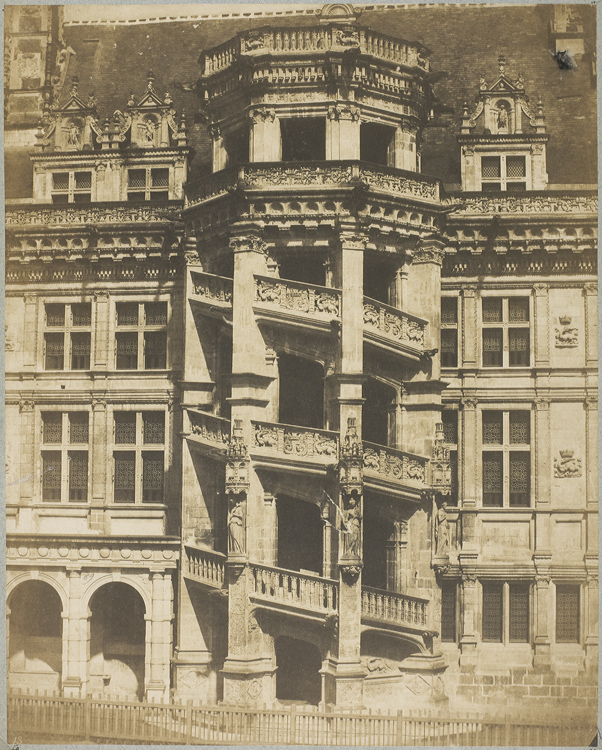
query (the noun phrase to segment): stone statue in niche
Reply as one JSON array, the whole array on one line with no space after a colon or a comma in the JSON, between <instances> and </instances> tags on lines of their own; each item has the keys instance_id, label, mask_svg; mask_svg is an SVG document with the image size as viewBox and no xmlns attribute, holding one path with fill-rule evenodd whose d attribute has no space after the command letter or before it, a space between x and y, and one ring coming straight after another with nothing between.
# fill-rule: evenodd
<instances>
[{"instance_id":1,"label":"stone statue in niche","mask_svg":"<svg viewBox=\"0 0 602 750\"><path fill-rule=\"evenodd\" d=\"M449 525L447 517L447 502L443 502L441 507L438 510L435 519L435 548L437 556L447 556L449 549Z\"/></svg>"},{"instance_id":2,"label":"stone statue in niche","mask_svg":"<svg viewBox=\"0 0 602 750\"><path fill-rule=\"evenodd\" d=\"M566 449L559 451L560 455L560 458L554 458L554 476L559 478L582 477L582 470L581 459L574 458L574 451Z\"/></svg>"},{"instance_id":3,"label":"stone statue in niche","mask_svg":"<svg viewBox=\"0 0 602 750\"><path fill-rule=\"evenodd\" d=\"M148 144L153 144L155 135L155 124L153 120L148 118L139 123L139 129L140 137L142 142Z\"/></svg>"},{"instance_id":4,"label":"stone statue in niche","mask_svg":"<svg viewBox=\"0 0 602 750\"><path fill-rule=\"evenodd\" d=\"M67 145L72 146L80 146L81 129L79 125L75 122L71 122L68 126L67 131Z\"/></svg>"},{"instance_id":5,"label":"stone statue in niche","mask_svg":"<svg viewBox=\"0 0 602 750\"><path fill-rule=\"evenodd\" d=\"M348 501L344 516L345 526L345 541L344 546L346 557L360 557L361 517L359 503L356 497L351 496Z\"/></svg>"},{"instance_id":6,"label":"stone statue in niche","mask_svg":"<svg viewBox=\"0 0 602 750\"><path fill-rule=\"evenodd\" d=\"M578 344L578 329L571 326L572 317L566 316L559 316L559 321L561 328L555 328L555 344L556 348L575 348Z\"/></svg>"},{"instance_id":7,"label":"stone statue in niche","mask_svg":"<svg viewBox=\"0 0 602 750\"><path fill-rule=\"evenodd\" d=\"M509 122L508 113L505 103L502 103L498 112L497 123L499 130L507 130Z\"/></svg>"},{"instance_id":8,"label":"stone statue in niche","mask_svg":"<svg viewBox=\"0 0 602 750\"><path fill-rule=\"evenodd\" d=\"M242 501L233 500L231 504L228 521L228 549L231 554L242 554L245 550L245 532L244 511Z\"/></svg>"}]
</instances>

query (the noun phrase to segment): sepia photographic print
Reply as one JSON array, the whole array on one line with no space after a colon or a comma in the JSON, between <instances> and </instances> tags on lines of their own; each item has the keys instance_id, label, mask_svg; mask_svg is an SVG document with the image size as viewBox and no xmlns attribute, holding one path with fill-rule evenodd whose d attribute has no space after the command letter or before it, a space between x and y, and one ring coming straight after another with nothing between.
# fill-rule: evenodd
<instances>
[{"instance_id":1,"label":"sepia photographic print","mask_svg":"<svg viewBox=\"0 0 602 750\"><path fill-rule=\"evenodd\" d=\"M5 148L6 592L8 743L25 744L476 746L588 746L597 739L598 626L596 5L588 4L334 4L4 5Z\"/></svg>"}]
</instances>

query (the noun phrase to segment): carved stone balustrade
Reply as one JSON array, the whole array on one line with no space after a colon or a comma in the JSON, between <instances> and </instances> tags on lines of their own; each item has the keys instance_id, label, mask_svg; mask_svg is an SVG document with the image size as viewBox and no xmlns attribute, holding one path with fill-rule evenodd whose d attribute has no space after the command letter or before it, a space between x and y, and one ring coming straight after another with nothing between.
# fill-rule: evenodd
<instances>
[{"instance_id":1,"label":"carved stone balustrade","mask_svg":"<svg viewBox=\"0 0 602 750\"><path fill-rule=\"evenodd\" d=\"M191 271L191 300L202 305L201 313L208 314L216 313L220 315L225 312L230 313L232 309L233 287L233 280L230 278L202 272Z\"/></svg>"},{"instance_id":2,"label":"carved stone balustrade","mask_svg":"<svg viewBox=\"0 0 602 750\"><path fill-rule=\"evenodd\" d=\"M258 317L277 322L286 322L308 326L312 328L322 328L327 331L331 330L331 321L341 321L341 290L288 280L255 275L254 309Z\"/></svg>"},{"instance_id":3,"label":"carved stone balustrade","mask_svg":"<svg viewBox=\"0 0 602 750\"><path fill-rule=\"evenodd\" d=\"M230 420L220 417L198 410L187 408L186 411L190 425L190 432L186 434L187 439L209 454L213 454L224 457L230 442L231 424Z\"/></svg>"},{"instance_id":4,"label":"carved stone balustrade","mask_svg":"<svg viewBox=\"0 0 602 750\"><path fill-rule=\"evenodd\" d=\"M428 480L428 467L429 459L420 455L403 452L395 449L363 441L363 454L364 476L366 484L386 486L392 489L396 486L402 485L420 490L426 489Z\"/></svg>"},{"instance_id":5,"label":"carved stone balustrade","mask_svg":"<svg viewBox=\"0 0 602 750\"><path fill-rule=\"evenodd\" d=\"M252 426L253 430L251 451L255 459L264 462L280 465L314 466L323 467L334 464L338 458L338 448L339 442L337 433L318 429L272 423L258 422L253 421Z\"/></svg>"},{"instance_id":6,"label":"carved stone balustrade","mask_svg":"<svg viewBox=\"0 0 602 750\"><path fill-rule=\"evenodd\" d=\"M249 565L252 576L251 598L271 604L273 608L303 610L324 614L336 613L338 605L338 583L333 580L309 574L255 564Z\"/></svg>"},{"instance_id":7,"label":"carved stone balustrade","mask_svg":"<svg viewBox=\"0 0 602 750\"><path fill-rule=\"evenodd\" d=\"M424 351L425 333L428 322L422 319L404 312L378 301L364 297L364 330L367 341L397 352L401 351L415 359L420 357Z\"/></svg>"},{"instance_id":8,"label":"carved stone balustrade","mask_svg":"<svg viewBox=\"0 0 602 750\"><path fill-rule=\"evenodd\" d=\"M385 192L416 201L434 203L439 202L439 183L430 177L399 169L383 166L376 166L356 161L325 161L285 163L281 162L268 162L245 164L235 168L230 168L188 183L186 194L186 208L230 193L237 188L268 193L275 189L285 193L288 187L297 192L300 187L314 188L320 192L354 188L360 183L375 191Z\"/></svg>"},{"instance_id":9,"label":"carved stone balustrade","mask_svg":"<svg viewBox=\"0 0 602 750\"><path fill-rule=\"evenodd\" d=\"M524 194L500 195L469 194L455 195L447 199L445 203L456 207L452 215L454 217L470 215L495 214L578 214L591 214L597 216L598 210L598 198L596 192L589 192L565 194L558 192L536 192Z\"/></svg>"},{"instance_id":10,"label":"carved stone balustrade","mask_svg":"<svg viewBox=\"0 0 602 750\"><path fill-rule=\"evenodd\" d=\"M361 611L362 621L375 621L395 625L404 626L424 632L427 627L428 621L427 616L428 600L373 588L362 586L362 604Z\"/></svg>"},{"instance_id":11,"label":"carved stone balustrade","mask_svg":"<svg viewBox=\"0 0 602 750\"><path fill-rule=\"evenodd\" d=\"M9 205L6 209L5 223L7 227L15 228L37 226L47 229L49 227L63 227L79 225L108 225L112 224L121 225L129 223L168 223L171 213L181 207L181 201L169 201L160 206L141 203L90 204L41 206L36 204L15 207Z\"/></svg>"},{"instance_id":12,"label":"carved stone balustrade","mask_svg":"<svg viewBox=\"0 0 602 750\"><path fill-rule=\"evenodd\" d=\"M341 51L354 48L365 54L398 65L423 68L426 72L429 68L428 61L422 55L422 49L419 45L404 42L365 28L330 24L328 26L297 28L266 28L243 32L225 43L203 53L200 59L203 77L211 76L227 68L241 55L260 56L300 55Z\"/></svg>"},{"instance_id":13,"label":"carved stone balustrade","mask_svg":"<svg viewBox=\"0 0 602 750\"><path fill-rule=\"evenodd\" d=\"M188 545L184 545L183 573L186 578L193 580L210 587L220 589L224 588L225 578L225 564L226 556L219 552L212 550L204 550Z\"/></svg>"}]
</instances>

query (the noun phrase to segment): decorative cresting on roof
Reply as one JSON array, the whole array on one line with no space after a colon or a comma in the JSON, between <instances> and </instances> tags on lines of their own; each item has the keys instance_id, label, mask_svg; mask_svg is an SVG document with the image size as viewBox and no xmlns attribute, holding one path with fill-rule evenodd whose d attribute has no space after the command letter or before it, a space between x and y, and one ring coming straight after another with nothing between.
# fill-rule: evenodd
<instances>
[{"instance_id":1,"label":"decorative cresting on roof","mask_svg":"<svg viewBox=\"0 0 602 750\"><path fill-rule=\"evenodd\" d=\"M514 80L510 78L506 72L506 61L503 55L498 58L499 66L499 71L495 82L490 86L481 75L476 109L470 114L468 103L464 104L461 130L461 134L471 134L476 127L479 119L483 114L482 131L483 135L503 135L522 134L524 130L523 113L536 133L545 133L545 128L542 103L540 99L535 107L531 106L525 92L523 75L519 73L518 77Z\"/></svg>"},{"instance_id":2,"label":"decorative cresting on roof","mask_svg":"<svg viewBox=\"0 0 602 750\"><path fill-rule=\"evenodd\" d=\"M184 113L178 124L171 96L167 92L162 99L154 89L154 74L149 70L145 94L137 101L131 93L125 111L117 110L101 123L96 110L97 99L91 93L86 103L79 97L77 76L73 78L70 98L64 105L46 109L36 135L38 147L44 150L65 151L113 150L125 148L154 149L188 145Z\"/></svg>"}]
</instances>

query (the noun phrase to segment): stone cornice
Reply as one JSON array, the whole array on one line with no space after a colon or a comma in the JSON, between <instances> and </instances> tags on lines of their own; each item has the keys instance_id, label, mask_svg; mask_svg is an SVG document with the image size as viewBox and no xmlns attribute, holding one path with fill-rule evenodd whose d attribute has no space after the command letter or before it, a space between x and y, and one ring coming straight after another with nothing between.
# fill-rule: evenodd
<instances>
[{"instance_id":1,"label":"stone cornice","mask_svg":"<svg viewBox=\"0 0 602 750\"><path fill-rule=\"evenodd\" d=\"M42 165L46 163L53 166L59 163L73 163L77 165L88 164L92 166L106 162L130 163L156 161L164 161L168 159L178 159L188 156L192 150L187 146L171 147L147 149L130 149L122 151L54 151L32 152L29 157L33 163Z\"/></svg>"}]
</instances>

